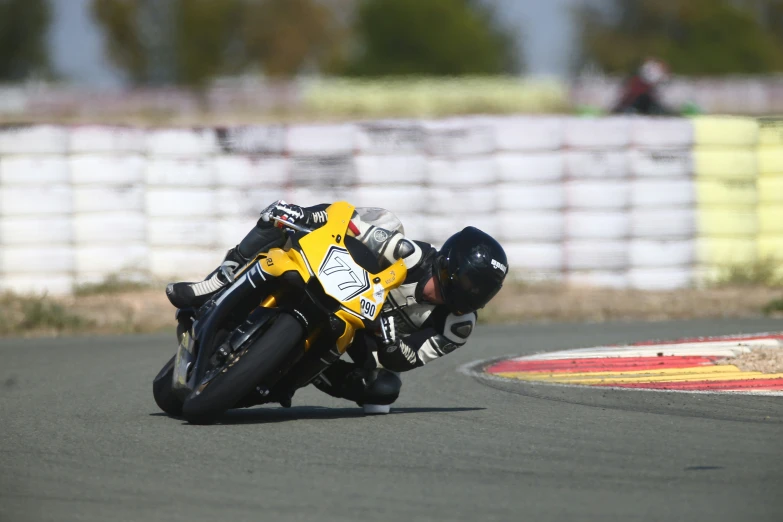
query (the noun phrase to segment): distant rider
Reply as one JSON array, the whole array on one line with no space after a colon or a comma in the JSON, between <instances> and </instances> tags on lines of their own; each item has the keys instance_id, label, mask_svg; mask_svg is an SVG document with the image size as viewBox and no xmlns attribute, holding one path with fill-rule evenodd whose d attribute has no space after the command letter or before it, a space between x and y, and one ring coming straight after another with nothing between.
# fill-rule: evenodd
<instances>
[{"instance_id":1,"label":"distant rider","mask_svg":"<svg viewBox=\"0 0 783 522\"><path fill-rule=\"evenodd\" d=\"M337 360L312 382L316 387L329 395L354 401L372 413L386 413L399 394L402 384L398 374L419 367L452 351L466 343L475 326L478 309L483 308L500 290L508 269L507 257L501 245L489 235L473 227L468 227L450 237L439 251L429 244L405 238L403 225L393 213L379 208L357 208L348 230L376 254L380 265L384 267L402 258L409 270L403 284L390 292L381 313L379 332L361 330L348 352L354 362ZM261 252L285 245L286 235L272 217L316 229L327 221L326 204L305 208L279 200L264 210L258 223L236 247L229 250L222 264L203 281L194 283L184 282L169 284L167 290L168 299L177 308L200 307L222 288L232 282L234 273ZM279 401L285 406L291 406L289 397Z\"/></svg>"},{"instance_id":2,"label":"distant rider","mask_svg":"<svg viewBox=\"0 0 783 522\"><path fill-rule=\"evenodd\" d=\"M613 109L614 113L622 114L663 115L670 115L674 112L668 108L662 103L659 87L669 81L670 75L668 66L663 62L653 59L648 59L639 68L637 72L625 82L621 97Z\"/></svg>"}]
</instances>

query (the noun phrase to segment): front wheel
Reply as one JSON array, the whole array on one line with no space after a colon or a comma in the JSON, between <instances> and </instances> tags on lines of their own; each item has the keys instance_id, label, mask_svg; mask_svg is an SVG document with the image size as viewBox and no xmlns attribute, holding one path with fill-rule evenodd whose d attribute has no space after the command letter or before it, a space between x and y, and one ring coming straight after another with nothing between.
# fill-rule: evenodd
<instances>
[{"instance_id":1,"label":"front wheel","mask_svg":"<svg viewBox=\"0 0 783 522\"><path fill-rule=\"evenodd\" d=\"M177 417L182 415L183 401L173 393L173 374L176 354L165 364L153 381L153 394L156 404L166 413L172 416Z\"/></svg>"},{"instance_id":2,"label":"front wheel","mask_svg":"<svg viewBox=\"0 0 783 522\"><path fill-rule=\"evenodd\" d=\"M222 413L233 407L243 398L252 392L258 384L269 378L285 361L291 352L300 342L304 329L294 317L286 313L282 313L274 319L273 324L256 340L239 350L233 361L221 369L216 375L209 377L210 372L207 372L209 383L197 385L202 389L192 392L185 400L181 413L187 421L197 424L205 424L215 422Z\"/></svg>"}]
</instances>

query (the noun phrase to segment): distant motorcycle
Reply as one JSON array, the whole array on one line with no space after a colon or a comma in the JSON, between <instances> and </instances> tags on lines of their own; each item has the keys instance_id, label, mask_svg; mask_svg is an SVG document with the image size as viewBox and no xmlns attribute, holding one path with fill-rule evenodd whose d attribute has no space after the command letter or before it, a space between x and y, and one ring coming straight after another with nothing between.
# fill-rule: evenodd
<instances>
[{"instance_id":1,"label":"distant motorcycle","mask_svg":"<svg viewBox=\"0 0 783 522\"><path fill-rule=\"evenodd\" d=\"M327 207L327 223L315 231L274 218L288 228L289 239L285 247L259 254L236 274L234 282L197 310L181 310L177 312L179 345L176 353L153 380L153 392L156 403L165 412L199 424L215 422L226 410L288 399L295 390L308 384L347 350L359 329L374 326L389 291L400 286L408 273L402 259L382 271L375 255L360 241L348 235L348 226L355 207L343 201Z\"/></svg>"}]
</instances>

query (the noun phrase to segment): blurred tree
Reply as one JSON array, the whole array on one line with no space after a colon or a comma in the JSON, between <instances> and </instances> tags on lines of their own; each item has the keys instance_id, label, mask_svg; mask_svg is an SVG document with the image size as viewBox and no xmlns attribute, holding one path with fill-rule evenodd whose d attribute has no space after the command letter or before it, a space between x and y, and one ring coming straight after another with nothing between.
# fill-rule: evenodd
<instances>
[{"instance_id":1,"label":"blurred tree","mask_svg":"<svg viewBox=\"0 0 783 522\"><path fill-rule=\"evenodd\" d=\"M218 75L237 71L244 64L242 45L236 31L243 17L241 0L180 0L175 2L173 11L174 33L174 65L177 83L199 86Z\"/></svg>"},{"instance_id":2,"label":"blurred tree","mask_svg":"<svg viewBox=\"0 0 783 522\"><path fill-rule=\"evenodd\" d=\"M135 84L142 84L147 83L150 75L149 64L149 54L144 42L140 26L140 16L141 2L134 0L92 0L92 12L95 19L102 28L106 36L106 44L108 56L111 62L125 73L130 81Z\"/></svg>"},{"instance_id":3,"label":"blurred tree","mask_svg":"<svg viewBox=\"0 0 783 522\"><path fill-rule=\"evenodd\" d=\"M495 22L492 11L477 0L362 0L359 6L356 27L356 36L359 42L360 52L349 65L348 71L353 74L374 76L395 75L469 75L510 73L518 71L520 67L514 39Z\"/></svg>"},{"instance_id":4,"label":"blurred tree","mask_svg":"<svg viewBox=\"0 0 783 522\"><path fill-rule=\"evenodd\" d=\"M755 14L757 19L768 31L774 35L777 40L783 44L783 0L736 0L742 5L752 10Z\"/></svg>"},{"instance_id":5,"label":"blurred tree","mask_svg":"<svg viewBox=\"0 0 783 522\"><path fill-rule=\"evenodd\" d=\"M47 0L0 0L0 81L16 81L23 80L33 74L49 74L49 59L47 51L47 31L51 20L50 6Z\"/></svg>"},{"instance_id":6,"label":"blurred tree","mask_svg":"<svg viewBox=\"0 0 783 522\"><path fill-rule=\"evenodd\" d=\"M134 84L173 83L202 86L211 79L222 74L236 74L252 66L274 76L290 76L298 73L308 66L319 69L329 68L340 54L338 48L344 37L330 7L339 6L346 0L214 0L91 0L94 17L103 28L108 40L108 54L112 62L127 74Z\"/></svg>"},{"instance_id":7,"label":"blurred tree","mask_svg":"<svg viewBox=\"0 0 783 522\"><path fill-rule=\"evenodd\" d=\"M346 35L341 30L333 10L323 3L316 0L261 0L247 4L248 13L244 18L243 37L249 62L259 64L269 76L292 76L307 68L320 70L334 68L340 54L340 45L344 40Z\"/></svg>"},{"instance_id":8,"label":"blurred tree","mask_svg":"<svg viewBox=\"0 0 783 522\"><path fill-rule=\"evenodd\" d=\"M113 64L125 72L132 84L177 83L200 86L216 75L223 72L232 62L228 54L236 40L236 29L241 19L241 0L93 0L92 9L95 18L106 34L108 55Z\"/></svg>"},{"instance_id":9,"label":"blurred tree","mask_svg":"<svg viewBox=\"0 0 783 522\"><path fill-rule=\"evenodd\" d=\"M608 73L630 72L644 57L653 56L667 61L674 72L682 74L707 75L738 73L765 73L783 70L783 49L771 30L765 27L753 11L741 1L727 0L640 0L633 2L615 0L613 10L608 12L588 7L579 11L583 29L582 35L583 51L579 67L592 62ZM779 0L767 0L770 7Z\"/></svg>"}]
</instances>

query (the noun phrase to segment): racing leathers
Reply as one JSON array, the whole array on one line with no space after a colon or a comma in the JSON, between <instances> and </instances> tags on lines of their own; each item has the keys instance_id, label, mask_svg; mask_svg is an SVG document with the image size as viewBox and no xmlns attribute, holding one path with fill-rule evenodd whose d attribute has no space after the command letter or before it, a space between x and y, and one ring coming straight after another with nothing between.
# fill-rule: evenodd
<instances>
[{"instance_id":1,"label":"racing leathers","mask_svg":"<svg viewBox=\"0 0 783 522\"><path fill-rule=\"evenodd\" d=\"M404 284L390 291L381 313L378 330L374 332L365 330L360 332L348 352L354 362L338 360L312 382L320 390L330 395L354 401L360 404L367 403L382 405L393 403L398 398L401 382L397 374L415 369L449 353L466 343L475 325L477 317L475 312L459 316L452 314L445 305L428 303L422 296L424 286L431 277L436 249L427 243L414 242L423 253L415 266L410 267Z\"/></svg>"},{"instance_id":2,"label":"racing leathers","mask_svg":"<svg viewBox=\"0 0 783 522\"><path fill-rule=\"evenodd\" d=\"M399 259L404 259L408 274L402 285L390 291L379 318L376 331L360 330L348 352L353 361L337 360L311 382L319 389L332 396L347 399L362 405L389 405L397 399L401 386L398 374L419 367L452 351L466 342L476 323L477 314L453 315L445 305L427 302L423 296L424 285L433 277L433 261L438 251L429 244L405 238L403 225L396 216L387 210L376 208L357 208L349 226L350 233L376 254L379 265L384 268ZM221 267L200 283L176 283L166 288L171 303L180 308L198 305L233 279L233 271L260 252L285 245L285 233L269 219L269 215L315 228L326 222L326 204L304 208L278 201L265 209L259 222L235 248L229 251Z\"/></svg>"}]
</instances>

